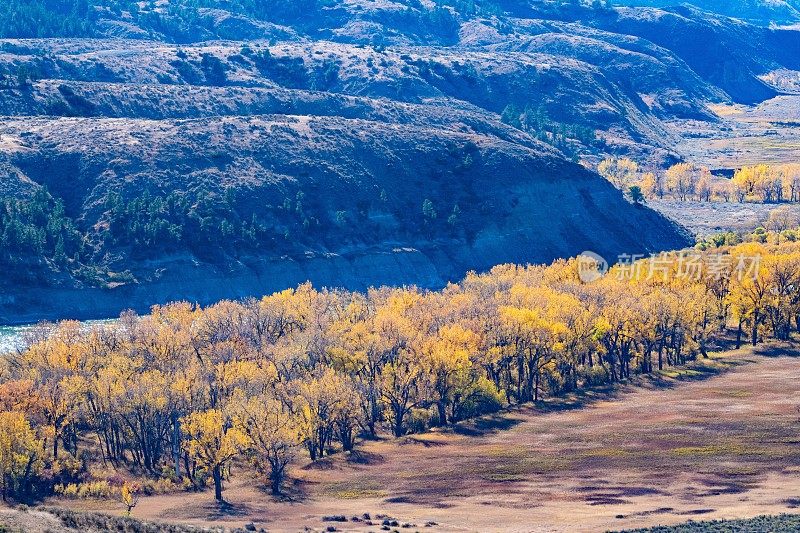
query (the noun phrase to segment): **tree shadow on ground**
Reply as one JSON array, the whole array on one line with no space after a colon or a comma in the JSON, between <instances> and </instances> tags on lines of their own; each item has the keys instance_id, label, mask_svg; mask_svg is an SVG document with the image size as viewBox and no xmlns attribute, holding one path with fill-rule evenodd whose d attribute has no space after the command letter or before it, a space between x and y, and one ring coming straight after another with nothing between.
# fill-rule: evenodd
<instances>
[{"instance_id":1,"label":"tree shadow on ground","mask_svg":"<svg viewBox=\"0 0 800 533\"><path fill-rule=\"evenodd\" d=\"M507 413L487 416L472 420L459 423L450 428L450 431L456 434L473 437L481 437L490 434L511 429L521 423L523 419L510 418Z\"/></svg>"},{"instance_id":2,"label":"tree shadow on ground","mask_svg":"<svg viewBox=\"0 0 800 533\"><path fill-rule=\"evenodd\" d=\"M665 367L664 370L645 375L638 375L626 380L599 385L571 392L561 396L548 398L537 403L509 407L498 413L458 423L450 427L437 430L468 437L478 438L511 429L525 420L514 414L527 415L543 414L581 409L597 402L618 399L621 395L638 390L662 390L675 388L683 383L701 381L714 377L742 366L756 362L754 357L800 357L800 342L795 341L777 342L772 341L755 347L744 346L738 351L733 352L730 356L701 358L681 366ZM724 345L731 344L728 338ZM416 441L424 443L418 436ZM430 443L430 445L442 445L439 443Z\"/></svg>"},{"instance_id":3,"label":"tree shadow on ground","mask_svg":"<svg viewBox=\"0 0 800 533\"><path fill-rule=\"evenodd\" d=\"M221 502L216 502L206 508L205 518L209 520L218 520L223 518L240 517L244 517L253 514L254 510L246 504L242 503L233 503L225 501Z\"/></svg>"},{"instance_id":4,"label":"tree shadow on ground","mask_svg":"<svg viewBox=\"0 0 800 533\"><path fill-rule=\"evenodd\" d=\"M397 445L403 446L416 444L420 444L427 448L432 448L446 446L448 443L442 441L430 438L425 438L426 435L430 435L430 433L419 433L421 434L408 435L397 441ZM449 431L453 428L447 428L446 432Z\"/></svg>"},{"instance_id":5,"label":"tree shadow on ground","mask_svg":"<svg viewBox=\"0 0 800 533\"><path fill-rule=\"evenodd\" d=\"M384 463L386 459L381 454L359 450L354 450L347 455L347 462L350 463L364 465L375 465Z\"/></svg>"},{"instance_id":6,"label":"tree shadow on ground","mask_svg":"<svg viewBox=\"0 0 800 533\"><path fill-rule=\"evenodd\" d=\"M271 498L279 502L290 505L295 504L300 504L306 502L309 498L309 494L306 486L308 481L297 478L291 478L284 481L280 495L272 495L270 486L262 485L259 488L266 498Z\"/></svg>"},{"instance_id":7,"label":"tree shadow on ground","mask_svg":"<svg viewBox=\"0 0 800 533\"><path fill-rule=\"evenodd\" d=\"M330 455L322 458L319 458L302 467L303 470L330 470L335 469L334 458Z\"/></svg>"},{"instance_id":8,"label":"tree shadow on ground","mask_svg":"<svg viewBox=\"0 0 800 533\"><path fill-rule=\"evenodd\" d=\"M713 358L709 359L699 359L679 367L669 367L661 371L648 375L637 376L631 383L640 388L659 390L676 388L680 383L702 381L717 376L739 367L756 362L752 359L726 359Z\"/></svg>"},{"instance_id":9,"label":"tree shadow on ground","mask_svg":"<svg viewBox=\"0 0 800 533\"><path fill-rule=\"evenodd\" d=\"M765 344L761 344L753 348L753 354L756 355L769 358L784 357L800 357L800 342L796 341L784 341Z\"/></svg>"}]
</instances>

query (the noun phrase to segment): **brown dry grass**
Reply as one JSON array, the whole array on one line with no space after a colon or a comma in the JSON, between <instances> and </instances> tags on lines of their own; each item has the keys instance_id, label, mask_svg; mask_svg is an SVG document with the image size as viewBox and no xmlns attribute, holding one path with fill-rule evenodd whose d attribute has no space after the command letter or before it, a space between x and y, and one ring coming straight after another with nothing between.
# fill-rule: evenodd
<instances>
[{"instance_id":1,"label":"brown dry grass","mask_svg":"<svg viewBox=\"0 0 800 533\"><path fill-rule=\"evenodd\" d=\"M676 120L669 123L675 134L682 138L675 149L682 157L690 162L715 168L735 169L745 165L768 163L778 164L796 160L800 157L800 137L797 126L800 115L798 104L800 96L794 94L778 96L755 106L716 104L708 108L721 119L720 123L686 120Z\"/></svg>"},{"instance_id":2,"label":"brown dry grass","mask_svg":"<svg viewBox=\"0 0 800 533\"><path fill-rule=\"evenodd\" d=\"M772 204L708 202L650 199L647 205L685 227L696 235L705 237L722 232L731 231L738 233L745 233L750 232L767 221L771 212L787 204ZM796 214L800 214L800 205L789 204L789 208Z\"/></svg>"},{"instance_id":3,"label":"brown dry grass","mask_svg":"<svg viewBox=\"0 0 800 533\"><path fill-rule=\"evenodd\" d=\"M788 512L800 496L800 361L796 347L786 345L721 355L702 362L689 372L667 373L621 389L589 393L538 408L524 407L445 431L363 444L356 456L337 455L320 465L295 468L291 499L276 502L263 491L258 482L239 472L225 490L231 506L220 510L209 493L144 497L133 513L135 517L192 524L238 526L252 522L271 531L323 530L330 524L322 521L324 515L386 515L413 526L404 530L493 531L594 531L683 522L690 518L734 518ZM61 505L120 513L113 504L61 501ZM378 530L383 518L370 527L363 521L332 524L340 530Z\"/></svg>"}]
</instances>

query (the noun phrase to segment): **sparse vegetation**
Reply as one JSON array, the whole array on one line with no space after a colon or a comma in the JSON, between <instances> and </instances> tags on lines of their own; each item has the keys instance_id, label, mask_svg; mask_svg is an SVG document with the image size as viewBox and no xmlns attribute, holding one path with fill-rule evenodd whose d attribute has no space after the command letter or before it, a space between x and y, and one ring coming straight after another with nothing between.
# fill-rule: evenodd
<instances>
[{"instance_id":1,"label":"sparse vegetation","mask_svg":"<svg viewBox=\"0 0 800 533\"><path fill-rule=\"evenodd\" d=\"M182 525L149 522L138 520L128 517L122 517L99 513L79 512L61 508L45 506L31 508L22 512L21 516L15 517L16 521L20 526L30 527L30 517L26 521L25 514L30 512L41 513L52 519L45 522L44 530L57 533L79 531L115 531L121 533L223 533L223 528L205 528ZM235 529L234 533L242 533L244 529ZM0 525L0 531L5 526Z\"/></svg>"},{"instance_id":2,"label":"sparse vegetation","mask_svg":"<svg viewBox=\"0 0 800 533\"><path fill-rule=\"evenodd\" d=\"M505 123L528 132L541 141L552 145L570 156L576 156L583 151L589 151L602 147L602 142L598 139L595 131L590 127L577 124L568 124L550 119L544 106L535 107L530 104L520 107L514 104L508 104L501 113L501 120Z\"/></svg>"}]
</instances>

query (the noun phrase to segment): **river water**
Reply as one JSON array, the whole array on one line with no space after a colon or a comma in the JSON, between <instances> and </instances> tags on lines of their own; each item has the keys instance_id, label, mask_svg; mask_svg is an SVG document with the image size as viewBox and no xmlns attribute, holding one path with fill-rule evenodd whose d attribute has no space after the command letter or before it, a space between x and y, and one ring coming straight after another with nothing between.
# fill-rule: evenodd
<instances>
[{"instance_id":1,"label":"river water","mask_svg":"<svg viewBox=\"0 0 800 533\"><path fill-rule=\"evenodd\" d=\"M13 351L21 345L22 340L22 336L26 330L30 329L32 326L29 325L25 326L0 326L0 354Z\"/></svg>"},{"instance_id":2,"label":"river water","mask_svg":"<svg viewBox=\"0 0 800 533\"><path fill-rule=\"evenodd\" d=\"M23 338L25 332L31 329L35 325L29 324L30 325L10 326L0 326L0 354L11 352L22 346ZM83 322L88 326L106 323L113 322L113 318L109 320L94 320Z\"/></svg>"}]
</instances>

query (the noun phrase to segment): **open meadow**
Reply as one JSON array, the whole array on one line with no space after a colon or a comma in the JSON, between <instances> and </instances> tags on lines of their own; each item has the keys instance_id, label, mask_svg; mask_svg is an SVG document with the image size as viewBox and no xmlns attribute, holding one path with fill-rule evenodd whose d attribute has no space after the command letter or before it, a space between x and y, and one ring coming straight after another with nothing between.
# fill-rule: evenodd
<instances>
[{"instance_id":1,"label":"open meadow","mask_svg":"<svg viewBox=\"0 0 800 533\"><path fill-rule=\"evenodd\" d=\"M673 131L681 139L676 150L687 159L714 169L736 169L743 165L795 161L800 155L800 137L798 133L798 103L800 96L793 94L786 94L764 101L757 105L710 105L709 109L722 122L712 125L706 122L689 120L675 121L669 125Z\"/></svg>"}]
</instances>

